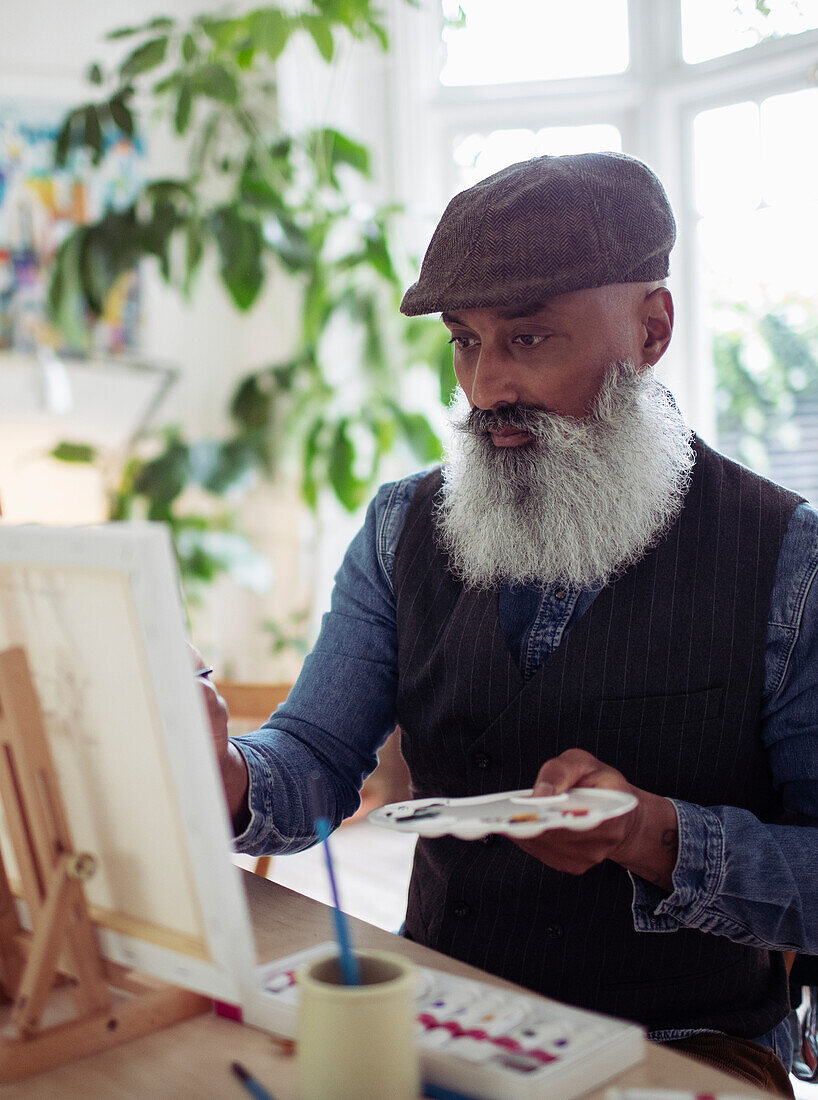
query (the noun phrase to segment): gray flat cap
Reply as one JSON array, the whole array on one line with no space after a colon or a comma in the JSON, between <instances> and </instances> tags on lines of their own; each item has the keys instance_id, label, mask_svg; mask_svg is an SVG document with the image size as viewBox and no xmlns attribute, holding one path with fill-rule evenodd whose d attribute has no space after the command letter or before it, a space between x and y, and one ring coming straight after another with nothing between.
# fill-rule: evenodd
<instances>
[{"instance_id":1,"label":"gray flat cap","mask_svg":"<svg viewBox=\"0 0 818 1100\"><path fill-rule=\"evenodd\" d=\"M617 283L654 281L667 277L669 253L676 238L675 222L664 188L654 173L643 162L619 153L606 152L554 157L546 156L514 164L455 196L447 207L427 249L418 281L405 292L400 311L409 316L458 309L535 305L550 297L576 290Z\"/></svg>"}]
</instances>

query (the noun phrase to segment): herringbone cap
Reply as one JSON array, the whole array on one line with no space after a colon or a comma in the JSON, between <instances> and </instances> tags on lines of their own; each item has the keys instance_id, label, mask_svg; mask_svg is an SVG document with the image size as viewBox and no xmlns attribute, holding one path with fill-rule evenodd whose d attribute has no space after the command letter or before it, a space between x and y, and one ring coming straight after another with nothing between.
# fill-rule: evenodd
<instances>
[{"instance_id":1,"label":"herringbone cap","mask_svg":"<svg viewBox=\"0 0 818 1100\"><path fill-rule=\"evenodd\" d=\"M616 283L655 281L667 277L669 253L675 240L675 222L664 188L655 174L643 162L623 154L608 152L553 157L546 156L514 164L455 196L448 205L427 249L418 281L405 292L400 311L409 316L458 309L516 306L530 307L561 293Z\"/></svg>"}]
</instances>

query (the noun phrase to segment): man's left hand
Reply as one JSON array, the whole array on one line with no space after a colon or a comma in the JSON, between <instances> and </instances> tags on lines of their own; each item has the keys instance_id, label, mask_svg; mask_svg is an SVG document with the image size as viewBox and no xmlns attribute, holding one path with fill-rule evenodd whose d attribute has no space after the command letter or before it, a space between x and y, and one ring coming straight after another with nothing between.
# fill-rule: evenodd
<instances>
[{"instance_id":1,"label":"man's left hand","mask_svg":"<svg viewBox=\"0 0 818 1100\"><path fill-rule=\"evenodd\" d=\"M667 799L635 787L618 771L581 749L571 749L545 763L538 773L533 792L536 797L560 794L574 787L618 790L635 795L639 802L633 810L587 831L555 829L527 839L514 838L519 848L557 870L578 876L608 858L668 891L673 890L672 873L676 860L678 844L678 826L674 805Z\"/></svg>"}]
</instances>

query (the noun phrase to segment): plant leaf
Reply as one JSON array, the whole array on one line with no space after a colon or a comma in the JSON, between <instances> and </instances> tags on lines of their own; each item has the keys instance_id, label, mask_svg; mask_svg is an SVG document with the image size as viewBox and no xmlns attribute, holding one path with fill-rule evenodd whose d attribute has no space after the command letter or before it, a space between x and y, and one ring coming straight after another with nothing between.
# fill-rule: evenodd
<instances>
[{"instance_id":1,"label":"plant leaf","mask_svg":"<svg viewBox=\"0 0 818 1100\"><path fill-rule=\"evenodd\" d=\"M276 61L286 47L291 31L291 22L281 10L270 8L262 8L250 14L248 18L248 30L253 46L264 51L272 61Z\"/></svg>"},{"instance_id":2,"label":"plant leaf","mask_svg":"<svg viewBox=\"0 0 818 1100\"><path fill-rule=\"evenodd\" d=\"M177 199L185 199L192 202L194 198L194 191L190 181L171 177L153 179L144 186L144 195L154 200L160 199L166 201Z\"/></svg>"},{"instance_id":3,"label":"plant leaf","mask_svg":"<svg viewBox=\"0 0 818 1100\"><path fill-rule=\"evenodd\" d=\"M256 299L264 281L264 270L261 260L263 241L261 228L257 220L252 220L241 213L236 206L228 205L220 208L210 217L221 258L220 274L234 301L240 309L247 310Z\"/></svg>"},{"instance_id":4,"label":"plant leaf","mask_svg":"<svg viewBox=\"0 0 818 1100\"><path fill-rule=\"evenodd\" d=\"M381 24L374 20L369 20L368 25L369 29L372 34L377 40L381 48L385 53L389 48L389 37L385 27ZM407 0L408 3L413 3L413 0Z\"/></svg>"},{"instance_id":5,"label":"plant leaf","mask_svg":"<svg viewBox=\"0 0 818 1100\"><path fill-rule=\"evenodd\" d=\"M264 385L265 376L258 374L254 374L243 379L233 396L230 407L231 414L236 421L244 427L251 430L266 427L270 419L272 404L272 397L269 386Z\"/></svg>"},{"instance_id":6,"label":"plant leaf","mask_svg":"<svg viewBox=\"0 0 818 1100\"><path fill-rule=\"evenodd\" d=\"M221 19L208 16L202 16L197 21L207 35L216 46L223 49L230 47L237 37L246 31L246 17L240 17L233 19Z\"/></svg>"},{"instance_id":7,"label":"plant leaf","mask_svg":"<svg viewBox=\"0 0 818 1100\"><path fill-rule=\"evenodd\" d=\"M179 90L174 118L174 124L177 134L181 135L186 131L190 121L193 98L191 91L190 81L184 80L180 86Z\"/></svg>"},{"instance_id":8,"label":"plant leaf","mask_svg":"<svg viewBox=\"0 0 818 1100\"><path fill-rule=\"evenodd\" d=\"M140 247L159 258L161 273L166 280L170 281L170 249L172 237L175 231L184 221L184 217L177 209L175 202L170 198L160 198L154 204L153 215L149 222L141 226L142 232L137 235L137 242Z\"/></svg>"},{"instance_id":9,"label":"plant leaf","mask_svg":"<svg viewBox=\"0 0 818 1100\"><path fill-rule=\"evenodd\" d=\"M345 417L338 422L328 455L328 477L336 496L348 511L353 511L364 502L369 482L357 478L353 471L356 455L355 448L348 434L349 418Z\"/></svg>"},{"instance_id":10,"label":"plant leaf","mask_svg":"<svg viewBox=\"0 0 818 1100\"><path fill-rule=\"evenodd\" d=\"M442 453L442 444L427 418L419 413L410 413L396 409L399 426L413 451L422 462L427 463L438 461Z\"/></svg>"},{"instance_id":11,"label":"plant leaf","mask_svg":"<svg viewBox=\"0 0 818 1100\"><path fill-rule=\"evenodd\" d=\"M90 228L84 239L80 266L81 286L88 308L97 318L102 312L105 299L120 272L115 260L104 246L104 239L100 240L100 235Z\"/></svg>"},{"instance_id":12,"label":"plant leaf","mask_svg":"<svg viewBox=\"0 0 818 1100\"><path fill-rule=\"evenodd\" d=\"M104 79L102 69L98 63L92 63L87 72L87 78L89 82L95 85L99 85L102 84Z\"/></svg>"},{"instance_id":13,"label":"plant leaf","mask_svg":"<svg viewBox=\"0 0 818 1100\"><path fill-rule=\"evenodd\" d=\"M177 523L175 543L183 575L190 579L210 583L219 573L226 572L240 584L259 594L268 590L272 579L272 570L268 559L257 552L244 536L236 532L209 528L205 526L187 524L183 527Z\"/></svg>"},{"instance_id":14,"label":"plant leaf","mask_svg":"<svg viewBox=\"0 0 818 1100\"><path fill-rule=\"evenodd\" d=\"M134 480L134 491L138 494L146 496L150 500L149 519L165 519L168 507L183 491L188 481L189 473L189 446L179 439L171 439L164 452L154 459L144 464Z\"/></svg>"},{"instance_id":15,"label":"plant leaf","mask_svg":"<svg viewBox=\"0 0 818 1100\"><path fill-rule=\"evenodd\" d=\"M101 160L103 148L102 131L99 115L96 107L89 105L84 111L84 142L93 152L92 160L95 165Z\"/></svg>"},{"instance_id":16,"label":"plant leaf","mask_svg":"<svg viewBox=\"0 0 818 1100\"><path fill-rule=\"evenodd\" d=\"M379 232L371 235L367 235L364 253L362 259L371 266L385 279L396 284L399 283L398 275L394 268L385 236Z\"/></svg>"},{"instance_id":17,"label":"plant leaf","mask_svg":"<svg viewBox=\"0 0 818 1100\"><path fill-rule=\"evenodd\" d=\"M194 38L190 33L186 33L183 39L181 50L183 59L187 62L191 61L198 55L198 50Z\"/></svg>"},{"instance_id":18,"label":"plant leaf","mask_svg":"<svg viewBox=\"0 0 818 1100\"><path fill-rule=\"evenodd\" d=\"M211 464L206 476L199 480L203 487L210 492L219 495L247 484L254 478L258 469L258 457L256 451L242 439L233 439L226 442L216 444Z\"/></svg>"},{"instance_id":19,"label":"plant leaf","mask_svg":"<svg viewBox=\"0 0 818 1100\"><path fill-rule=\"evenodd\" d=\"M61 461L71 463L84 463L89 464L95 461L97 454L96 448L90 445L66 441L62 441L49 452L52 457Z\"/></svg>"},{"instance_id":20,"label":"plant leaf","mask_svg":"<svg viewBox=\"0 0 818 1100\"><path fill-rule=\"evenodd\" d=\"M280 190L274 187L269 174L261 170L254 155L251 155L246 162L239 180L238 186L242 199L258 207L281 211L284 207L284 198Z\"/></svg>"},{"instance_id":21,"label":"plant leaf","mask_svg":"<svg viewBox=\"0 0 818 1100\"><path fill-rule=\"evenodd\" d=\"M302 15L300 21L302 25L310 34L323 59L328 63L332 60L334 53L334 42L329 23L324 17L317 15Z\"/></svg>"},{"instance_id":22,"label":"plant leaf","mask_svg":"<svg viewBox=\"0 0 818 1100\"><path fill-rule=\"evenodd\" d=\"M145 224L137 221L135 207L131 206L122 211L108 210L98 222L84 228L77 266L80 288L89 310L96 314L101 313L108 292L121 274L132 269L141 257L147 253L162 256L153 237L159 237L152 223Z\"/></svg>"},{"instance_id":23,"label":"plant leaf","mask_svg":"<svg viewBox=\"0 0 818 1100\"><path fill-rule=\"evenodd\" d=\"M303 499L312 510L316 509L318 501L318 483L315 468L319 453L319 441L325 427L325 420L319 416L314 422L305 439L303 453L301 490Z\"/></svg>"},{"instance_id":24,"label":"plant leaf","mask_svg":"<svg viewBox=\"0 0 818 1100\"><path fill-rule=\"evenodd\" d=\"M204 251L204 234L201 220L197 217L191 217L185 223L185 268L184 285L185 293L189 295L193 285L193 280L201 262Z\"/></svg>"},{"instance_id":25,"label":"plant leaf","mask_svg":"<svg viewBox=\"0 0 818 1100\"><path fill-rule=\"evenodd\" d=\"M56 139L54 159L55 166L59 167L63 167L66 163L72 142L72 132L76 124L77 118L77 112L73 111L66 116L61 127Z\"/></svg>"},{"instance_id":26,"label":"plant leaf","mask_svg":"<svg viewBox=\"0 0 818 1100\"><path fill-rule=\"evenodd\" d=\"M127 136L131 138L134 136L135 130L134 118L129 106L125 101L125 97L128 93L123 91L112 97L108 104L108 108L112 118L117 127Z\"/></svg>"},{"instance_id":27,"label":"plant leaf","mask_svg":"<svg viewBox=\"0 0 818 1100\"><path fill-rule=\"evenodd\" d=\"M304 231L291 219L282 213L265 217L263 227L263 237L269 247L276 255L286 269L293 273L309 269L315 263L315 253Z\"/></svg>"},{"instance_id":28,"label":"plant leaf","mask_svg":"<svg viewBox=\"0 0 818 1100\"><path fill-rule=\"evenodd\" d=\"M124 27L108 32L105 36L106 40L116 40L132 36L140 32L142 28L136 27Z\"/></svg>"},{"instance_id":29,"label":"plant leaf","mask_svg":"<svg viewBox=\"0 0 818 1100\"><path fill-rule=\"evenodd\" d=\"M80 269L83 250L88 231L85 226L77 226L62 242L55 257L48 294L49 314L63 335L66 344L71 348L84 349L88 343L88 332L85 320L85 306Z\"/></svg>"},{"instance_id":30,"label":"plant leaf","mask_svg":"<svg viewBox=\"0 0 818 1100\"><path fill-rule=\"evenodd\" d=\"M370 154L367 147L353 140L338 130L328 129L323 132L330 138L331 158L334 165L345 164L351 167L364 176L370 176Z\"/></svg>"},{"instance_id":31,"label":"plant leaf","mask_svg":"<svg viewBox=\"0 0 818 1100\"><path fill-rule=\"evenodd\" d=\"M386 419L379 419L373 422L372 426L378 452L378 456L388 453L394 445L396 434L396 429L394 417L390 417Z\"/></svg>"},{"instance_id":32,"label":"plant leaf","mask_svg":"<svg viewBox=\"0 0 818 1100\"><path fill-rule=\"evenodd\" d=\"M191 89L194 94L200 93L217 100L231 105L236 104L238 97L238 87L235 77L222 65L215 63L208 63L197 68L191 77L190 84Z\"/></svg>"},{"instance_id":33,"label":"plant leaf","mask_svg":"<svg viewBox=\"0 0 818 1100\"><path fill-rule=\"evenodd\" d=\"M178 87L184 79L182 71L175 71L155 83L150 91L155 95L160 95Z\"/></svg>"},{"instance_id":34,"label":"plant leaf","mask_svg":"<svg viewBox=\"0 0 818 1100\"><path fill-rule=\"evenodd\" d=\"M454 368L452 355L449 353L439 359L439 390L441 402L448 406L452 398L452 396L458 384Z\"/></svg>"},{"instance_id":35,"label":"plant leaf","mask_svg":"<svg viewBox=\"0 0 818 1100\"><path fill-rule=\"evenodd\" d=\"M315 166L319 180L332 185L336 190L341 191L342 187L335 170L341 165L348 165L364 176L369 176L369 152L364 146L354 141L334 128L322 128L311 131L307 136L306 149Z\"/></svg>"},{"instance_id":36,"label":"plant leaf","mask_svg":"<svg viewBox=\"0 0 818 1100\"><path fill-rule=\"evenodd\" d=\"M150 40L137 47L125 60L120 67L120 78L124 81L155 68L164 62L167 50L168 40L167 36L162 36Z\"/></svg>"}]
</instances>

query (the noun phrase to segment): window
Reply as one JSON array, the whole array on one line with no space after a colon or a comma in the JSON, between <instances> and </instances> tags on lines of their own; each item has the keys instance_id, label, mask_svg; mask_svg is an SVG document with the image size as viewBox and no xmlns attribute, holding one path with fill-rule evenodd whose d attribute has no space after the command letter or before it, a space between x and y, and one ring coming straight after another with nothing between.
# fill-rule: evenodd
<instances>
[{"instance_id":1,"label":"window","mask_svg":"<svg viewBox=\"0 0 818 1100\"><path fill-rule=\"evenodd\" d=\"M804 142L801 135L818 131L818 90L811 89L704 111L693 120L699 265L703 286L703 322L711 335L716 388L716 440L723 449L764 474L791 487L818 503L818 265L818 197L812 185L818 173L818 150L811 141Z\"/></svg>"},{"instance_id":2,"label":"window","mask_svg":"<svg viewBox=\"0 0 818 1100\"><path fill-rule=\"evenodd\" d=\"M397 125L396 164L404 201L431 233L445 203L457 191L516 160L546 154L617 148L646 160L664 181L677 217L679 238L671 258L670 286L677 304L677 331L660 371L692 426L721 449L818 502L818 262L818 144L818 0L577 0L569 5L560 0L437 0L437 9L427 14L396 75L396 94L405 106Z\"/></svg>"},{"instance_id":3,"label":"window","mask_svg":"<svg viewBox=\"0 0 818 1100\"><path fill-rule=\"evenodd\" d=\"M814 0L767 0L761 5L752 0L683 0L681 7L683 54L684 60L689 63L696 63L752 47L765 40L795 34L818 27L818 2Z\"/></svg>"},{"instance_id":4,"label":"window","mask_svg":"<svg viewBox=\"0 0 818 1100\"><path fill-rule=\"evenodd\" d=\"M570 127L548 127L535 132L527 129L494 130L488 133L473 133L455 138L452 155L457 171L457 190L466 188L514 162L544 155L561 155L602 150L621 151L621 135L615 126L602 124Z\"/></svg>"},{"instance_id":5,"label":"window","mask_svg":"<svg viewBox=\"0 0 818 1100\"><path fill-rule=\"evenodd\" d=\"M567 4L564 0L506 0L500 5L494 0L441 0L444 23L442 35L446 50L446 60L439 78L444 85L474 85L587 76L622 72L627 68L629 50L626 0L588 0L584 3ZM585 33L589 25L595 29L592 35Z\"/></svg>"}]
</instances>

